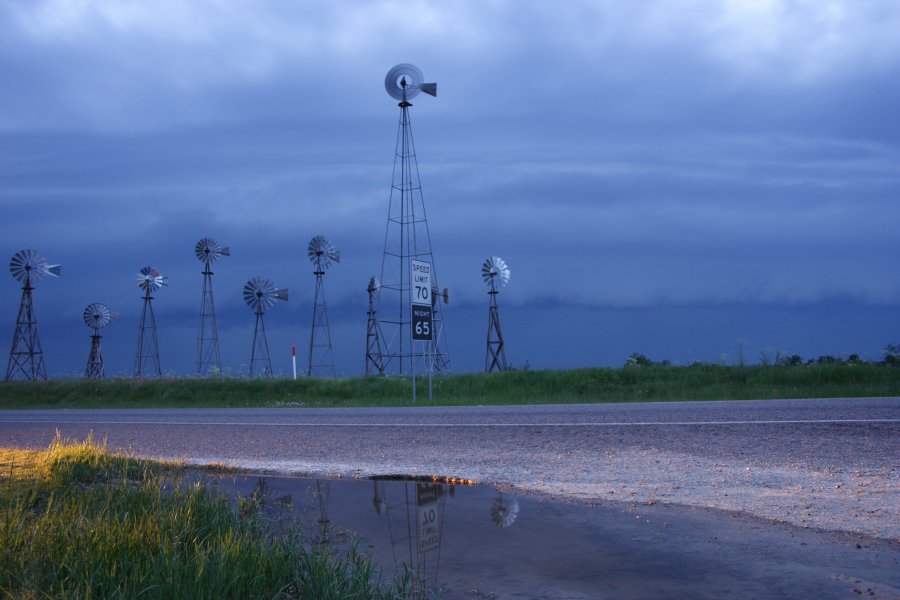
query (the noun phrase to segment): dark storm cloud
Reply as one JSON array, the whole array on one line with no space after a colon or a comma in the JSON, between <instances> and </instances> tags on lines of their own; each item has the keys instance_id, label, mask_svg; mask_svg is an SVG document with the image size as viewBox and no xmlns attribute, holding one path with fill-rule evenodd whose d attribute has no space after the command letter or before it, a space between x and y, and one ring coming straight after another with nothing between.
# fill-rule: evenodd
<instances>
[{"instance_id":1,"label":"dark storm cloud","mask_svg":"<svg viewBox=\"0 0 900 600\"><path fill-rule=\"evenodd\" d=\"M313 277L304 251L312 235L328 235L345 257L328 274L327 288L344 372L359 371L367 279L380 270L398 110L381 88L385 71L397 62L414 61L439 85L439 97L417 97L411 116L440 283L453 291L448 319L462 347L481 353L485 295L477 270L485 257L497 253L510 263L514 278L501 297L512 322L553 321L557 314L574 311L607 335L626 335L606 321L636 310L661 329L664 318L683 318L702 330L704 307L719 307L737 323L725 340L708 331L682 343L699 357L717 357L745 328L761 330L756 315L788 318L768 306L818 306L818 314L834 315L900 304L900 275L895 258L900 250L900 121L893 118L899 95L900 13L891 2L575 2L559 3L381 2L319 6L270 3L56 1L4 5L0 10L0 145L0 229L7 254L32 246L65 267L63 279L41 283L38 308L55 344L81 334L80 307L100 299L124 313L109 341L128 356L141 300L133 277L142 265L157 265L173 282L157 299L168 341L195 336L200 264L191 253L198 238L211 235L234 249L215 271L221 331L248 337L240 289L249 276L267 275L292 292L292 301L273 312L273 334L282 350L307 336ZM544 336L542 347L573 346L567 363L534 354L533 366L586 365L588 340L572 341L557 329L531 328ZM664 343L643 326L631 328L639 343L623 342L596 360L616 363L615 353L647 343L667 353L680 342ZM173 370L190 371L191 344L170 343ZM18 296L15 280L0 285L10 314ZM842 330L836 353L854 345L852 334ZM234 342L227 354L236 365L246 344ZM466 368L479 368L467 351ZM764 343L779 346L777 332Z\"/></svg>"}]
</instances>

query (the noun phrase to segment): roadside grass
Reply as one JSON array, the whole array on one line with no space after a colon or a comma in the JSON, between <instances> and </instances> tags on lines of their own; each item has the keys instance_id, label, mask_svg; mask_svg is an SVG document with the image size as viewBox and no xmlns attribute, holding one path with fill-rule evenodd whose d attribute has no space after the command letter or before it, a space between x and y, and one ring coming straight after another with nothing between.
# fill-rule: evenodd
<instances>
[{"instance_id":1,"label":"roadside grass","mask_svg":"<svg viewBox=\"0 0 900 600\"><path fill-rule=\"evenodd\" d=\"M19 598L270 598L379 599L411 597L410 580L379 581L380 571L354 547L341 554L304 541L298 531L272 536L252 499L239 501L238 508L225 496L214 493L201 482L180 483L178 467L108 454L106 447L89 439L77 444L65 444L58 436L48 450L41 452L0 449L0 595Z\"/></svg>"},{"instance_id":2,"label":"roadside grass","mask_svg":"<svg viewBox=\"0 0 900 600\"><path fill-rule=\"evenodd\" d=\"M503 373L446 375L433 378L434 401L427 400L426 380L419 377L417 405L506 405L548 403L584 403L703 400L892 396L900 394L900 368L869 363L857 364L840 363L797 366L731 366L702 364L688 367L659 365L553 371L508 371ZM181 378L165 379L57 380L42 382L7 382L0 385L0 409L43 408L101 408L340 407L403 406L411 405L411 382L408 377L354 378L248 379L229 378L219 379Z\"/></svg>"}]
</instances>

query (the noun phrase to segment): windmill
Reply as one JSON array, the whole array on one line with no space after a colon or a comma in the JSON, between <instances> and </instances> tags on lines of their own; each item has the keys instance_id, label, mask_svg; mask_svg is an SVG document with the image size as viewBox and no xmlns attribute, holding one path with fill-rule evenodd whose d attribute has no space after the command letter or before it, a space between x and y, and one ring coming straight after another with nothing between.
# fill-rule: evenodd
<instances>
[{"instance_id":1,"label":"windmill","mask_svg":"<svg viewBox=\"0 0 900 600\"><path fill-rule=\"evenodd\" d=\"M21 377L27 380L47 379L42 349L38 333L32 298L32 284L47 276L59 277L61 270L60 265L49 265L41 255L33 250L26 249L16 253L10 260L10 271L14 278L23 283L20 306L6 373L4 380L8 381Z\"/></svg>"},{"instance_id":2,"label":"windmill","mask_svg":"<svg viewBox=\"0 0 900 600\"><path fill-rule=\"evenodd\" d=\"M198 241L195 247L195 254L200 261L204 263L203 280L200 314L200 322L197 346L197 375L204 376L212 372L221 376L221 365L212 287L212 276L211 265L222 256L230 256L230 249L226 247L220 247L215 239L207 237Z\"/></svg>"},{"instance_id":3,"label":"windmill","mask_svg":"<svg viewBox=\"0 0 900 600\"><path fill-rule=\"evenodd\" d=\"M168 286L168 277L163 276L155 267L148 266L141 269L137 276L138 287L146 292L143 297L144 301L139 328L134 373L134 377L140 378L144 376L145 366L152 376L161 376L161 372L157 338L156 322L152 304L153 297L152 293L164 286Z\"/></svg>"},{"instance_id":4,"label":"windmill","mask_svg":"<svg viewBox=\"0 0 900 600\"><path fill-rule=\"evenodd\" d=\"M340 263L340 252L325 236L315 236L308 245L308 257L315 266L315 272L316 280L308 368L308 376L323 374L334 376L335 372L333 361L332 344L328 319L324 287L324 278L325 272L332 262Z\"/></svg>"},{"instance_id":5,"label":"windmill","mask_svg":"<svg viewBox=\"0 0 900 600\"><path fill-rule=\"evenodd\" d=\"M288 289L277 289L270 279L263 277L255 277L246 283L243 289L243 296L247 305L255 311L256 321L251 350L251 355L249 367L249 376L272 376L273 372L265 330L264 317L265 312L274 305L276 300L288 301Z\"/></svg>"},{"instance_id":6,"label":"windmill","mask_svg":"<svg viewBox=\"0 0 900 600\"><path fill-rule=\"evenodd\" d=\"M105 377L103 360L101 352L100 340L101 340L100 330L108 325L111 320L118 319L117 313L112 313L106 305L101 303L92 303L86 307L83 314L83 318L86 325L92 329L91 344L91 348L85 372L85 377L91 379L101 379Z\"/></svg>"},{"instance_id":7,"label":"windmill","mask_svg":"<svg viewBox=\"0 0 900 600\"><path fill-rule=\"evenodd\" d=\"M391 191L380 280L382 285L378 295L378 322L382 335L384 368L393 373L412 373L415 369L428 370L421 353L413 352L410 303L410 259L431 263L431 283L437 288L437 280L409 115L410 100L422 92L436 97L437 83L424 83L421 71L412 64L400 64L389 70L385 80L385 87L390 96L399 101L400 113ZM433 310L433 337L426 354L432 362L432 371L438 373L449 372L450 364L442 307L438 303Z\"/></svg>"},{"instance_id":8,"label":"windmill","mask_svg":"<svg viewBox=\"0 0 900 600\"><path fill-rule=\"evenodd\" d=\"M496 298L500 288L508 284L510 277L510 271L504 260L499 257L493 256L486 259L482 266L482 277L489 289L490 302L487 341L485 372L489 373L495 370L500 371L507 371L507 366L503 337L500 325L498 306Z\"/></svg>"},{"instance_id":9,"label":"windmill","mask_svg":"<svg viewBox=\"0 0 900 600\"><path fill-rule=\"evenodd\" d=\"M385 373L383 361L380 330L377 318L377 296L381 286L380 282L377 277L372 277L367 287L369 302L369 306L367 314L367 335L365 369L365 376L378 375L384 375Z\"/></svg>"}]
</instances>

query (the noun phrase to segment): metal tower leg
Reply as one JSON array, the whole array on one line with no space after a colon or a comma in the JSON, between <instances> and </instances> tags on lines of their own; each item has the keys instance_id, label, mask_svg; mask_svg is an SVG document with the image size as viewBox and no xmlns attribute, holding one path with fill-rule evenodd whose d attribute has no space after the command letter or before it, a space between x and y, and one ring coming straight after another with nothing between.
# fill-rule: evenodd
<instances>
[{"instance_id":1,"label":"metal tower leg","mask_svg":"<svg viewBox=\"0 0 900 600\"><path fill-rule=\"evenodd\" d=\"M210 269L210 263L207 261L204 274L200 313L200 322L197 346L197 362L196 371L198 376L215 375L221 376L221 367L212 284L212 277L213 273Z\"/></svg>"},{"instance_id":2,"label":"metal tower leg","mask_svg":"<svg viewBox=\"0 0 900 600\"><path fill-rule=\"evenodd\" d=\"M507 365L502 332L500 325L499 314L496 298L497 292L492 290L489 294L491 298L490 302L488 327L487 334L487 344L485 368L485 372L489 373L495 370L500 371L507 371Z\"/></svg>"},{"instance_id":3,"label":"metal tower leg","mask_svg":"<svg viewBox=\"0 0 900 600\"><path fill-rule=\"evenodd\" d=\"M149 370L151 376L161 377L161 371L158 347L156 323L152 305L152 297L148 290L144 298L144 303L139 327L137 348L134 373L134 377L139 378L144 376L145 368Z\"/></svg>"},{"instance_id":4,"label":"metal tower leg","mask_svg":"<svg viewBox=\"0 0 900 600\"><path fill-rule=\"evenodd\" d=\"M408 109L412 105L404 99L399 105L401 110L396 146L394 167L381 274L382 287L378 299L378 320L380 332L384 334L383 368L397 374L410 373L415 369L427 370L420 353L413 352L409 293L410 289L409 274L410 258L432 263L432 286L439 289L421 187ZM433 372L438 373L448 372L450 368L449 350L444 325L443 311L439 303L434 307L433 318L434 336L428 354L433 362Z\"/></svg>"},{"instance_id":5,"label":"metal tower leg","mask_svg":"<svg viewBox=\"0 0 900 600\"><path fill-rule=\"evenodd\" d=\"M266 335L263 314L262 310L256 310L256 321L251 350L251 355L249 369L249 377L260 376L267 377L271 377L273 374L268 345Z\"/></svg>"},{"instance_id":6,"label":"metal tower leg","mask_svg":"<svg viewBox=\"0 0 900 600\"><path fill-rule=\"evenodd\" d=\"M34 381L39 379L43 380L47 379L42 349L38 333L37 322L34 314L30 279L26 278L24 283L20 306L6 373L5 380L9 381L20 377L24 379Z\"/></svg>"},{"instance_id":7,"label":"metal tower leg","mask_svg":"<svg viewBox=\"0 0 900 600\"><path fill-rule=\"evenodd\" d=\"M95 328L94 333L91 337L91 348L85 372L85 377L91 379L101 379L105 377L103 360L101 352L101 346L100 341L102 337Z\"/></svg>"},{"instance_id":8,"label":"metal tower leg","mask_svg":"<svg viewBox=\"0 0 900 600\"><path fill-rule=\"evenodd\" d=\"M319 375L325 375L336 376L333 361L332 342L330 333L324 287L324 269L320 264L315 272L316 278L312 326L308 362L308 376Z\"/></svg>"}]
</instances>

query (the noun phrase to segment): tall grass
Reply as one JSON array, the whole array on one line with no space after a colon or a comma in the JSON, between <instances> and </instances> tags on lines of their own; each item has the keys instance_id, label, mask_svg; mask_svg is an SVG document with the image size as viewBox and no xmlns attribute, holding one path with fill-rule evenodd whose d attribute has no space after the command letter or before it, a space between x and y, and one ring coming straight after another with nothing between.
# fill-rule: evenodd
<instances>
[{"instance_id":1,"label":"tall grass","mask_svg":"<svg viewBox=\"0 0 900 600\"><path fill-rule=\"evenodd\" d=\"M46 452L12 457L19 462L15 469L8 454L0 449L0 464L7 468L0 492L0 593L7 597L34 598L337 598L383 599L409 596L409 582L395 581L383 585L378 581L379 571L356 549L337 555L325 548L305 543L299 532L273 537L251 501L237 511L227 497L215 494L202 483L178 484L170 467L109 455L104 446L89 440L79 444L65 444L58 438Z\"/></svg>"},{"instance_id":2,"label":"tall grass","mask_svg":"<svg viewBox=\"0 0 900 600\"><path fill-rule=\"evenodd\" d=\"M858 364L838 363L797 366L747 366L697 365L688 367L660 365L554 371L511 371L503 373L446 375L434 378L434 405L631 402L686 400L892 396L900 394L900 368L868 363ZM402 406L411 404L411 381L404 377L374 378L352 378L252 379L200 379L192 378L157 380L62 380L43 382L11 382L0 384L0 409L21 408L258 407ZM429 405L423 379L419 380L418 405Z\"/></svg>"}]
</instances>

